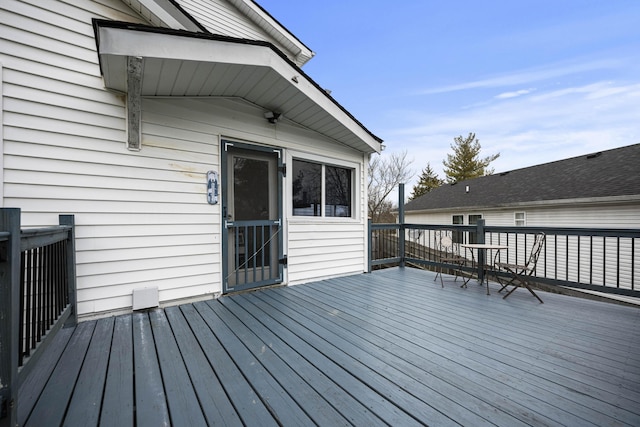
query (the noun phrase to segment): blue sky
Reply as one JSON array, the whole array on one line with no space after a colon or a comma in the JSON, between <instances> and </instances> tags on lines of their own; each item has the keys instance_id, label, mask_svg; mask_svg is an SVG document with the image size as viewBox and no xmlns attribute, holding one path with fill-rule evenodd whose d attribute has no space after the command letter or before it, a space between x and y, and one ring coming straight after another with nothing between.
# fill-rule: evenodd
<instances>
[{"instance_id":1,"label":"blue sky","mask_svg":"<svg viewBox=\"0 0 640 427\"><path fill-rule=\"evenodd\" d=\"M500 152L500 157L490 165L498 172L516 169L602 150L640 143L640 0L539 0L471 1L409 0L393 2L376 0L257 0L259 4L317 54L302 69L319 84L332 91L332 95L373 133L385 140L385 153L407 150L416 176L407 186L407 195L428 161L440 177L444 178L442 161L451 150L454 137L475 132L484 156Z\"/></svg>"}]
</instances>

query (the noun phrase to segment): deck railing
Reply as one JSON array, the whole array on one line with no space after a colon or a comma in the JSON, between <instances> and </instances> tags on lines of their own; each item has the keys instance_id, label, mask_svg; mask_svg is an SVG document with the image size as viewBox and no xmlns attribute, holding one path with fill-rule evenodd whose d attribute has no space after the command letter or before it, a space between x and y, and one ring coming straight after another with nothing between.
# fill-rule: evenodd
<instances>
[{"instance_id":1,"label":"deck railing","mask_svg":"<svg viewBox=\"0 0 640 427\"><path fill-rule=\"evenodd\" d=\"M78 321L75 306L75 264L74 219L73 215L60 215L58 226L20 230L20 209L4 209L0 210L0 402L1 406L0 426L15 425L16 399L18 387L51 341L56 332L65 324L74 324Z\"/></svg>"},{"instance_id":2,"label":"deck railing","mask_svg":"<svg viewBox=\"0 0 640 427\"><path fill-rule=\"evenodd\" d=\"M536 227L510 227L488 226L481 219L476 226L408 224L370 224L370 267L404 264L429 268L449 265L439 263L436 235L439 230L450 230L456 244L460 245L469 242L507 245L509 249L498 253L497 262L523 263L530 252L536 233L544 232L547 237L534 274L537 282L552 285L558 285L609 293L640 297L637 279L640 275L640 229L615 229ZM482 278L484 270L479 266L492 260L471 265L471 257L468 253L469 263L463 269ZM466 251L461 247L460 253L464 256Z\"/></svg>"}]
</instances>

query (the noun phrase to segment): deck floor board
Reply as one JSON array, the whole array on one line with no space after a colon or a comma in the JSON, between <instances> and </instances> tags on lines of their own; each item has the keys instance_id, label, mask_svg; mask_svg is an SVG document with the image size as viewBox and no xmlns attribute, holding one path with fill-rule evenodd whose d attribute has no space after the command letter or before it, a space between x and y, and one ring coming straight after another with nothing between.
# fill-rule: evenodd
<instances>
[{"instance_id":1,"label":"deck floor board","mask_svg":"<svg viewBox=\"0 0 640 427\"><path fill-rule=\"evenodd\" d=\"M106 318L97 322L76 384L73 393L65 419L65 424L71 426L87 424L96 426L100 418L100 411L109 358L109 354L112 340L114 318Z\"/></svg>"},{"instance_id":2,"label":"deck floor board","mask_svg":"<svg viewBox=\"0 0 640 427\"><path fill-rule=\"evenodd\" d=\"M80 323L76 328L63 329L21 387L18 411L20 425L116 425L121 426L280 425L375 426L379 425L568 426L609 425L640 426L640 309L631 307L542 292L543 305L525 290L518 290L504 300L496 283L490 283L491 295L472 281L466 289L446 275L444 289L429 271L396 268L365 274L229 296L223 298Z\"/></svg>"},{"instance_id":3,"label":"deck floor board","mask_svg":"<svg viewBox=\"0 0 640 427\"><path fill-rule=\"evenodd\" d=\"M105 381L100 420L100 426L129 426L134 424L134 384L132 315L115 317L114 327L109 356L109 363Z\"/></svg>"},{"instance_id":4,"label":"deck floor board","mask_svg":"<svg viewBox=\"0 0 640 427\"><path fill-rule=\"evenodd\" d=\"M135 383L134 396L135 394L136 426L149 426L149 427L169 425L170 421L168 405L154 339L150 321L147 313L135 313L132 315L134 372Z\"/></svg>"},{"instance_id":5,"label":"deck floor board","mask_svg":"<svg viewBox=\"0 0 640 427\"><path fill-rule=\"evenodd\" d=\"M198 401L208 424L213 424L217 421L224 419L227 425L242 425L241 421L231 402L227 397L224 389L202 350L190 326L179 307L169 307L165 311L183 358L195 391L198 397Z\"/></svg>"}]
</instances>

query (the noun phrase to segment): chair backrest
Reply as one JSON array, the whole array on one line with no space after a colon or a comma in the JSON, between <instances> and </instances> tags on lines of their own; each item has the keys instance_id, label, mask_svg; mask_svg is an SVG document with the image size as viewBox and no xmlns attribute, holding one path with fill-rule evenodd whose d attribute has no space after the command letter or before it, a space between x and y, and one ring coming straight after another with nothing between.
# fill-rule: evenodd
<instances>
[{"instance_id":1,"label":"chair backrest","mask_svg":"<svg viewBox=\"0 0 640 427\"><path fill-rule=\"evenodd\" d=\"M442 254L451 255L449 254L457 255L459 250L457 245L453 241L452 236L452 232L449 230L440 230L436 232L436 242L438 251Z\"/></svg>"},{"instance_id":2,"label":"chair backrest","mask_svg":"<svg viewBox=\"0 0 640 427\"><path fill-rule=\"evenodd\" d=\"M532 249L526 264L527 270L533 271L535 268L539 258L539 256L545 243L546 237L545 233L541 232L536 234Z\"/></svg>"}]
</instances>

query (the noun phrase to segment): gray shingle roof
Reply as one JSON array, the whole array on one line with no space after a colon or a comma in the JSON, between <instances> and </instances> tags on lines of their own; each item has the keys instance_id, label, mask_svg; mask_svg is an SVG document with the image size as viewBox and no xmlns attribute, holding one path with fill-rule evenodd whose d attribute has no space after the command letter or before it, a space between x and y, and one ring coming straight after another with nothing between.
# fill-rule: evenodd
<instances>
[{"instance_id":1,"label":"gray shingle roof","mask_svg":"<svg viewBox=\"0 0 640 427\"><path fill-rule=\"evenodd\" d=\"M640 196L640 144L633 145L496 174L459 182L455 184L446 184L406 204L405 211L412 211L472 207L496 207L568 199L586 199L617 196Z\"/></svg>"}]
</instances>

